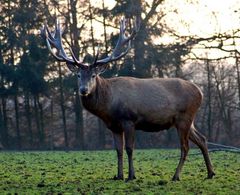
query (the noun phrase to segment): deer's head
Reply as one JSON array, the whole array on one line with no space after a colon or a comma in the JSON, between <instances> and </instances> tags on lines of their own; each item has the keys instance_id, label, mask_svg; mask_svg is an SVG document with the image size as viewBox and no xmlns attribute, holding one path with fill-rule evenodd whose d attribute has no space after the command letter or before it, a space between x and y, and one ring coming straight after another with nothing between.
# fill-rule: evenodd
<instances>
[{"instance_id":1,"label":"deer's head","mask_svg":"<svg viewBox=\"0 0 240 195\"><path fill-rule=\"evenodd\" d=\"M71 48L69 48L71 54L71 58L67 55L63 47L62 40L62 35L63 31L61 30L60 25L58 21L56 21L55 28L54 32L51 32L45 24L41 30L42 36L46 41L48 48L51 53L58 61L65 62L70 70L75 73L76 73L78 77L79 91L81 95L86 96L94 90L96 86L96 77L100 74L106 70L108 63L115 61L121 58L127 54L131 47L131 41L135 36L139 28L139 24L137 28L137 21L135 20L132 30L131 34L128 36L126 36L126 20L125 18L120 21L120 32L118 40L116 45L113 50L112 54L107 57L102 59L98 59L99 55L99 46L94 61L90 64L85 64L77 59ZM56 52L52 49L55 48Z\"/></svg>"}]
</instances>

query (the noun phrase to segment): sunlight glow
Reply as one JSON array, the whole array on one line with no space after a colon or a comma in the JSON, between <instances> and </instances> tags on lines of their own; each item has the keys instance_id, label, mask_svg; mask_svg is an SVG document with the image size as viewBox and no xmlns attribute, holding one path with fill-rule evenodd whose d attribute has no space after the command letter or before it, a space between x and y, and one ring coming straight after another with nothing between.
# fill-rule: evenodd
<instances>
[{"instance_id":1,"label":"sunlight glow","mask_svg":"<svg viewBox=\"0 0 240 195\"><path fill-rule=\"evenodd\" d=\"M197 4L195 3L190 3L186 1L178 1L168 0L164 6L165 10L169 10L165 18L166 23L171 27L178 30L181 35L188 35L209 36L216 33L220 33L233 30L233 29L237 29L240 25L240 0L230 0L226 1L212 0L199 0Z\"/></svg>"}]
</instances>

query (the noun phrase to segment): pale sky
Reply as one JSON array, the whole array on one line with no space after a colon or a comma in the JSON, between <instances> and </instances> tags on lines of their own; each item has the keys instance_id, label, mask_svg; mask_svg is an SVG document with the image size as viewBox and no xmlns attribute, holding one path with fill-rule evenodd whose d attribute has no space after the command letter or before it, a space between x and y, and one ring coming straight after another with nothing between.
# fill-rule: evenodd
<instances>
[{"instance_id":1,"label":"pale sky","mask_svg":"<svg viewBox=\"0 0 240 195\"><path fill-rule=\"evenodd\" d=\"M226 33L231 34L235 30L240 29L240 0L198 0L198 4L193 3L189 0L181 1L183 0L165 0L166 3L163 7L159 7L159 9L164 9L169 10L166 15L165 20L166 24L172 29L176 30L177 34L185 36L210 37L219 33ZM217 50L210 49L212 50L201 49L201 46L194 46L193 52L199 56L203 57L207 57L211 59L222 57L226 55L226 53L222 51L215 49ZM167 35L164 37L160 38L160 41L167 42L174 41ZM237 47L240 51L240 39L236 40ZM175 13L174 10L178 10Z\"/></svg>"},{"instance_id":2,"label":"pale sky","mask_svg":"<svg viewBox=\"0 0 240 195\"><path fill-rule=\"evenodd\" d=\"M240 27L240 0L199 0L197 6L186 1L176 0L166 0L166 9L172 10L177 9L178 13L169 12L165 18L169 25L173 27L177 27L179 32L184 35L195 34L201 36L208 36L216 32L220 33L233 30L231 29L236 29ZM189 28L185 28L184 24L190 27Z\"/></svg>"},{"instance_id":3,"label":"pale sky","mask_svg":"<svg viewBox=\"0 0 240 195\"><path fill-rule=\"evenodd\" d=\"M227 33L231 34L233 30L240 29L240 0L165 0L165 2L157 7L157 11L164 11L166 15L165 16L162 22L165 22L170 29L174 29L177 34L184 36L210 37L215 34L228 32ZM203 50L197 46L193 49L195 54L199 56L206 57L207 54L209 58L214 58L219 57L225 55L225 53L218 50L213 50L209 51ZM163 43L167 44L175 42L175 38L168 35L170 34L166 34L161 37L156 37L154 41L156 44ZM103 36L103 27L99 22L98 24L94 24L95 36L99 38ZM116 4L116 0L105 0L105 6L107 6L111 9ZM91 0L93 6L102 6L102 0ZM107 26L107 33L115 32L117 30ZM240 49L240 40L236 40L237 42L239 41L239 46L236 46ZM147 1L151 5L151 0Z\"/></svg>"},{"instance_id":4,"label":"pale sky","mask_svg":"<svg viewBox=\"0 0 240 195\"><path fill-rule=\"evenodd\" d=\"M229 31L233 29L237 29L240 25L240 0L192 0L199 3L191 3L191 0L165 0L165 3L164 3L158 7L158 11L161 9L166 10L166 14L165 19L168 25L173 28L178 30L180 34L184 35L195 34L201 36L207 36L212 34L217 31L218 33L222 32ZM105 0L105 5L110 7L110 8L114 6L116 2L115 0ZM95 5L101 5L102 0L90 0ZM177 13L173 11L177 9ZM151 0L148 0L150 5ZM186 28L187 25L190 28Z\"/></svg>"}]
</instances>

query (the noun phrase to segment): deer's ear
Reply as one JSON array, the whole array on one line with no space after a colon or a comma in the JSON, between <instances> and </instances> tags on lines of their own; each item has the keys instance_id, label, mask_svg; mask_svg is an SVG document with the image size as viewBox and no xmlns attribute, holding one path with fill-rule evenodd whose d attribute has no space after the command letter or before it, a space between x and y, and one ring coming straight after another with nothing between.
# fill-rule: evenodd
<instances>
[{"instance_id":1,"label":"deer's ear","mask_svg":"<svg viewBox=\"0 0 240 195\"><path fill-rule=\"evenodd\" d=\"M79 68L73 64L69 63L65 63L68 65L67 66L71 72L76 73L77 73Z\"/></svg>"}]
</instances>

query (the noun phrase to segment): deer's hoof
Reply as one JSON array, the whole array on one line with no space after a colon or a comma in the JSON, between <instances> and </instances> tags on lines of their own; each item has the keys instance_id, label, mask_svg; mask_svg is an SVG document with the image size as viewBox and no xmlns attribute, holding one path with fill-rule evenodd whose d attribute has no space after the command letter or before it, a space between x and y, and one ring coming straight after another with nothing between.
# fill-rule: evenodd
<instances>
[{"instance_id":1,"label":"deer's hoof","mask_svg":"<svg viewBox=\"0 0 240 195\"><path fill-rule=\"evenodd\" d=\"M123 180L123 176L116 176L116 174L113 178L113 180Z\"/></svg>"},{"instance_id":2,"label":"deer's hoof","mask_svg":"<svg viewBox=\"0 0 240 195\"><path fill-rule=\"evenodd\" d=\"M175 174L172 179L172 181L180 181L180 180L179 176L175 176Z\"/></svg>"},{"instance_id":3,"label":"deer's hoof","mask_svg":"<svg viewBox=\"0 0 240 195\"><path fill-rule=\"evenodd\" d=\"M212 179L216 174L213 172L209 173L208 174L207 179Z\"/></svg>"},{"instance_id":4,"label":"deer's hoof","mask_svg":"<svg viewBox=\"0 0 240 195\"><path fill-rule=\"evenodd\" d=\"M134 180L135 179L136 179L135 175L134 175L130 177L129 177L124 181L127 182Z\"/></svg>"}]
</instances>

